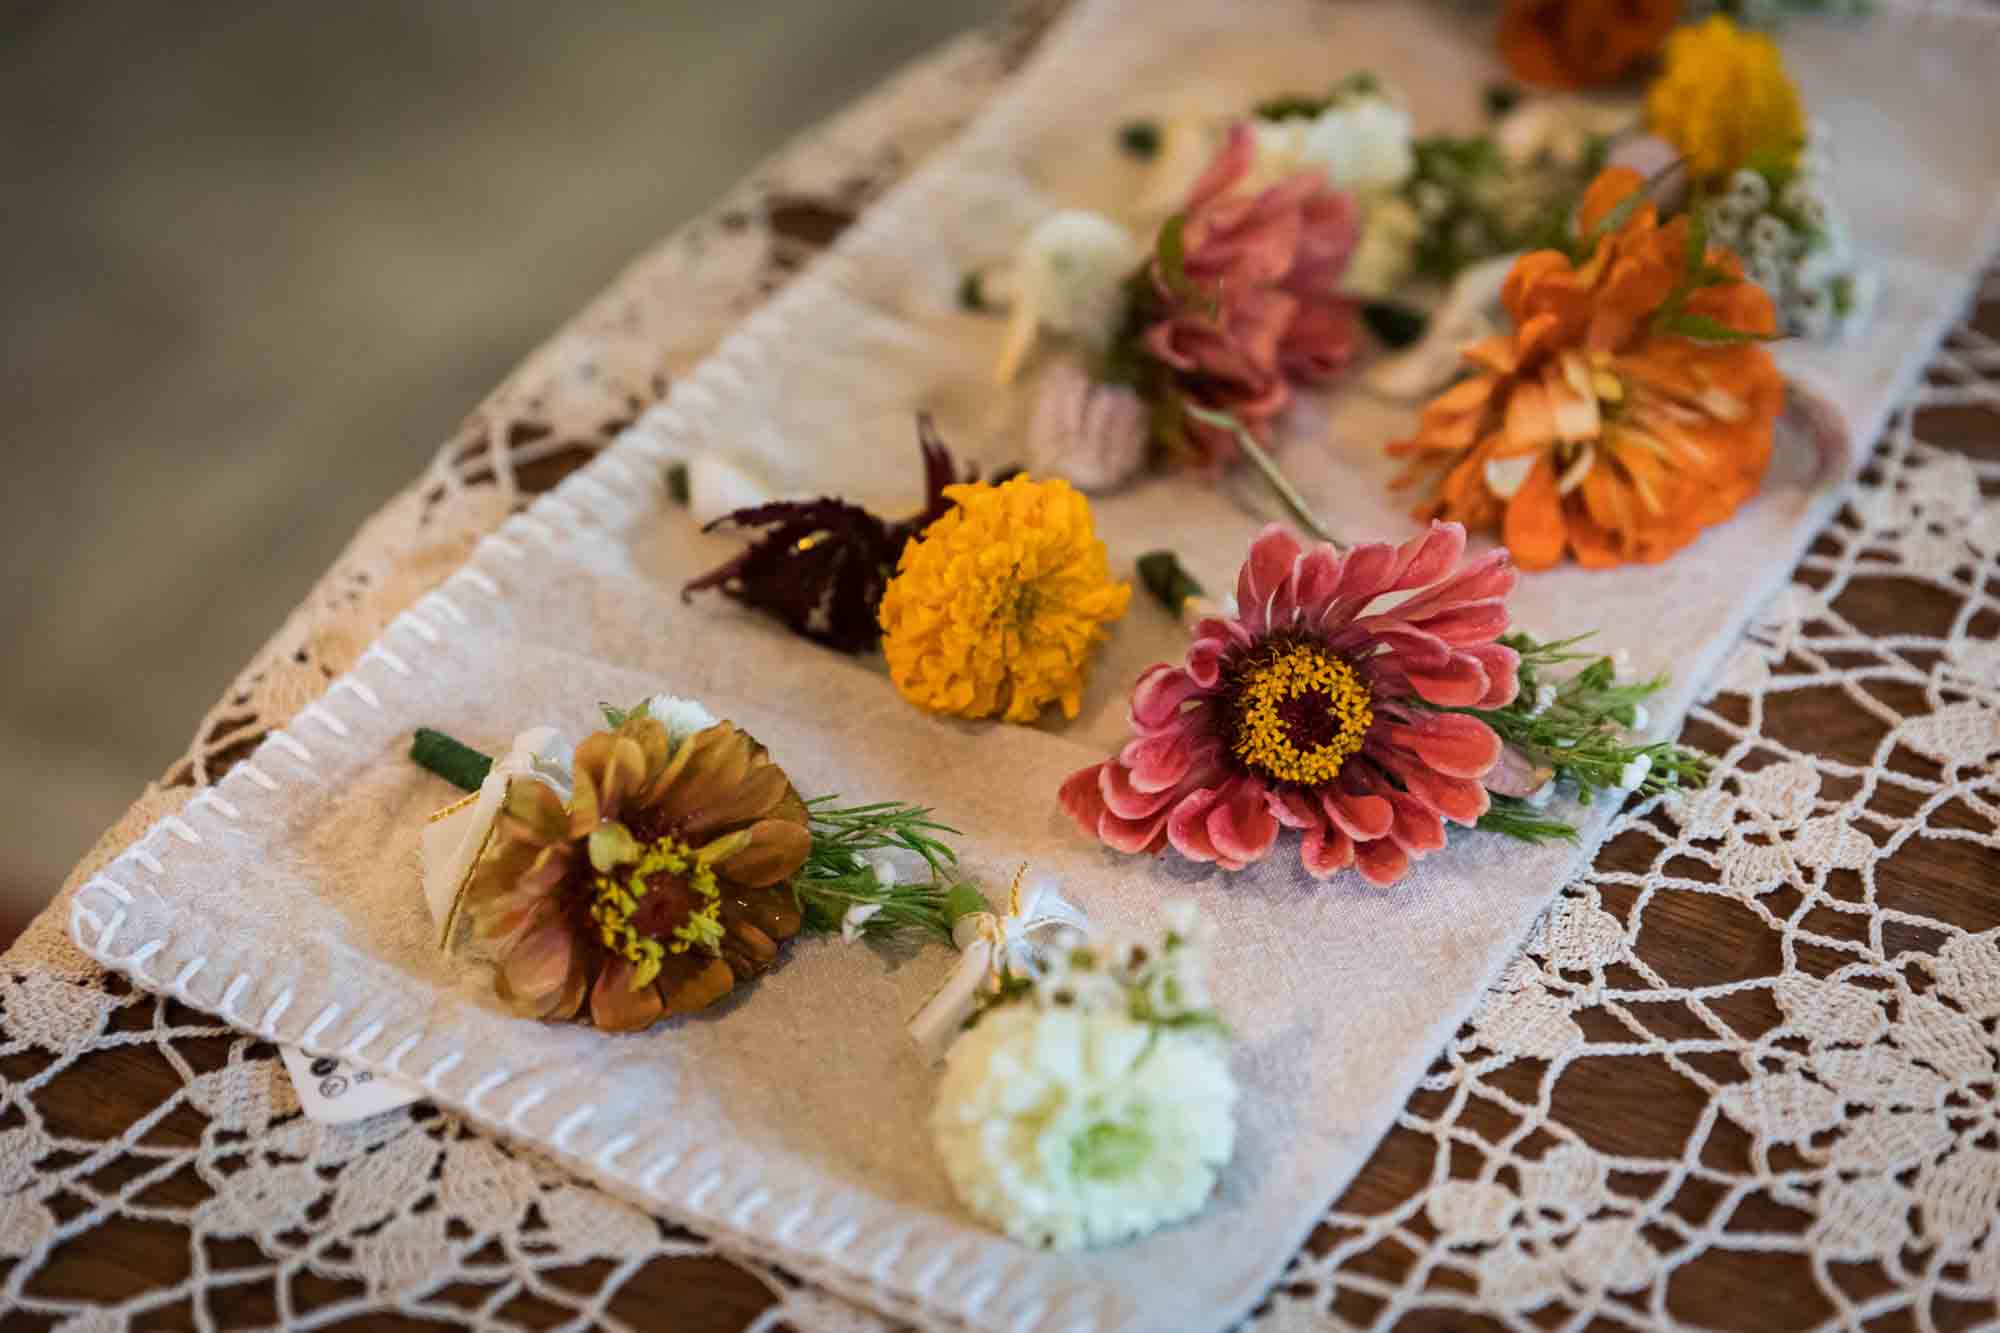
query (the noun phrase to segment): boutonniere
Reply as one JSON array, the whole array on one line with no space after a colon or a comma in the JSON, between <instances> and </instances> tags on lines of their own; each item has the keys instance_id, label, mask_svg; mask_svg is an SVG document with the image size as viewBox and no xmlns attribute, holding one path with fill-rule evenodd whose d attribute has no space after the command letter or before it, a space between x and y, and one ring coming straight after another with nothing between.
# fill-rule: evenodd
<instances>
[{"instance_id":1,"label":"boutonniere","mask_svg":"<svg viewBox=\"0 0 2000 1333\"><path fill-rule=\"evenodd\" d=\"M836 797L803 798L763 744L693 701L660 695L630 710L605 709L607 725L566 753L551 727L524 732L499 762L437 731L419 731L411 751L415 761L473 794L435 815L424 839L425 893L447 951L473 954L492 964L496 994L517 1013L553 1022L580 1018L606 1030L630 1030L708 1006L773 967L787 941L802 932L872 938L908 929L949 941L957 918L988 909L978 890L958 878L945 827L925 808L895 801L843 806Z\"/></svg>"},{"instance_id":2,"label":"boutonniere","mask_svg":"<svg viewBox=\"0 0 2000 1333\"><path fill-rule=\"evenodd\" d=\"M1229 1067L1227 1038L1208 991L1213 930L1188 902L1169 905L1162 935L1149 940L1074 935L1029 966L1007 968L971 1022L950 1046L931 1119L932 1137L955 1191L974 1215L1027 1244L1064 1250L1120 1242L1194 1215L1205 1206L1234 1149L1238 1089Z\"/></svg>"},{"instance_id":3,"label":"boutonniere","mask_svg":"<svg viewBox=\"0 0 2000 1333\"><path fill-rule=\"evenodd\" d=\"M1137 680L1130 702L1133 737L1113 757L1073 774L1060 789L1061 804L1084 832L1119 852L1153 854L1171 847L1186 858L1238 871L1270 855L1284 830L1299 831L1299 862L1316 879L1351 867L1375 885L1394 885L1421 857L1446 845L1448 825L1485 827L1530 840L1576 836L1573 827L1538 813L1560 781L1574 784L1584 798L1611 787L1658 792L1703 773L1701 757L1672 745L1628 743L1621 729L1640 724L1644 699L1665 682L1619 685L1609 663L1591 665L1564 682L1554 675L1565 664L1586 660L1571 641L1549 644L1509 632L1506 602L1518 577L1504 549L1463 564L1465 529L1443 522L1401 545L1310 546L1273 524L1253 542L1237 580L1234 608L1200 617L1183 664L1153 666ZM1148 582L1171 603L1200 597L1199 587L1170 556L1148 557Z\"/></svg>"},{"instance_id":4,"label":"boutonniere","mask_svg":"<svg viewBox=\"0 0 2000 1333\"><path fill-rule=\"evenodd\" d=\"M1700 211L1665 221L1636 170L1611 167L1591 185L1579 214L1580 236L1573 253L1548 249L1523 256L1508 273L1501 296L1511 327L1463 348L1468 374L1424 407L1415 435L1388 448L1413 460L1400 485L1424 484L1431 492L1416 513L1498 533L1525 570L1548 569L1569 555L1590 568L1662 560L1732 513L1760 486L1770 459L1776 421L1785 401L1785 383L1763 342L1777 336L1774 304L1727 250L1711 243Z\"/></svg>"},{"instance_id":5,"label":"boutonniere","mask_svg":"<svg viewBox=\"0 0 2000 1333\"><path fill-rule=\"evenodd\" d=\"M1019 473L998 481L956 480L949 452L921 416L928 503L916 517L890 524L841 499L778 502L738 511L717 522L764 533L739 556L686 586L685 593L714 588L779 619L799 635L855 654L880 646L896 689L910 702L931 711L972 719L998 716L1013 722L1033 722L1050 704L1074 718L1096 647L1129 604L1130 585L1112 578L1087 498L1062 478L1041 480Z\"/></svg>"}]
</instances>

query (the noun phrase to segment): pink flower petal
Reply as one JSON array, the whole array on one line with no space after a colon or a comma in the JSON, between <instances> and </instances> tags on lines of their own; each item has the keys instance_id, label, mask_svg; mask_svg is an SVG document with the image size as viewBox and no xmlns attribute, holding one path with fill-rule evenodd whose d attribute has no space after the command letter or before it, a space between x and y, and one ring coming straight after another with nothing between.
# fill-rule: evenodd
<instances>
[{"instance_id":1,"label":"pink flower petal","mask_svg":"<svg viewBox=\"0 0 2000 1333\"><path fill-rule=\"evenodd\" d=\"M1240 571L1237 586L1238 611L1242 624L1252 635L1260 635L1272 627L1269 615L1273 601L1290 578L1301 549L1299 543L1282 525L1274 523L1267 526L1252 543L1247 558Z\"/></svg>"},{"instance_id":2,"label":"pink flower petal","mask_svg":"<svg viewBox=\"0 0 2000 1333\"><path fill-rule=\"evenodd\" d=\"M1488 696L1490 685L1486 672L1478 660L1469 654L1455 654L1439 665L1411 666L1407 673L1409 683L1422 698L1441 707L1476 707Z\"/></svg>"},{"instance_id":3,"label":"pink flower petal","mask_svg":"<svg viewBox=\"0 0 2000 1333\"><path fill-rule=\"evenodd\" d=\"M1391 832L1392 841L1414 858L1445 847L1446 837L1443 821L1426 803L1407 793L1395 793L1390 799L1396 813Z\"/></svg>"},{"instance_id":4,"label":"pink flower petal","mask_svg":"<svg viewBox=\"0 0 2000 1333\"><path fill-rule=\"evenodd\" d=\"M1164 810L1149 819L1137 820L1125 820L1108 812L1101 818L1095 830L1096 835L1104 845L1116 851L1131 855L1156 853L1164 847L1166 840L1165 832L1170 812Z\"/></svg>"},{"instance_id":5,"label":"pink flower petal","mask_svg":"<svg viewBox=\"0 0 2000 1333\"><path fill-rule=\"evenodd\" d=\"M1348 836L1336 828L1320 823L1306 830L1301 841L1300 857L1303 868L1316 879L1324 879L1353 864L1355 857L1355 844Z\"/></svg>"},{"instance_id":6,"label":"pink flower petal","mask_svg":"<svg viewBox=\"0 0 2000 1333\"><path fill-rule=\"evenodd\" d=\"M1394 589L1420 588L1436 583L1451 573L1463 556L1466 544L1466 533L1463 525L1453 522L1434 522L1425 533L1404 543L1397 552L1400 567L1393 581Z\"/></svg>"},{"instance_id":7,"label":"pink flower petal","mask_svg":"<svg viewBox=\"0 0 2000 1333\"><path fill-rule=\"evenodd\" d=\"M1207 832L1221 862L1229 869L1240 869L1259 860L1269 852L1277 837L1279 824L1269 811L1263 784L1254 780L1239 778L1225 792L1223 797L1209 812L1206 819Z\"/></svg>"},{"instance_id":8,"label":"pink flower petal","mask_svg":"<svg viewBox=\"0 0 2000 1333\"><path fill-rule=\"evenodd\" d=\"M1325 788L1319 794L1321 807L1332 825L1357 842L1378 839L1387 835L1393 821L1393 808L1383 796L1344 791L1337 788Z\"/></svg>"},{"instance_id":9,"label":"pink flower petal","mask_svg":"<svg viewBox=\"0 0 2000 1333\"><path fill-rule=\"evenodd\" d=\"M1518 694L1519 654L1513 649L1498 643L1489 643L1469 646L1462 651L1479 661L1488 678L1489 684L1488 692L1475 706L1482 709L1495 709L1505 707L1513 702Z\"/></svg>"},{"instance_id":10,"label":"pink flower petal","mask_svg":"<svg viewBox=\"0 0 2000 1333\"><path fill-rule=\"evenodd\" d=\"M1101 763L1074 772L1061 784L1058 795L1061 806L1076 822L1082 831L1095 837L1100 821L1107 812L1101 791L1099 774L1108 765Z\"/></svg>"},{"instance_id":11,"label":"pink flower petal","mask_svg":"<svg viewBox=\"0 0 2000 1333\"><path fill-rule=\"evenodd\" d=\"M1316 803L1300 791L1290 788L1272 788L1267 791L1267 802L1273 816L1285 827L1302 830L1320 827L1324 824L1324 818Z\"/></svg>"},{"instance_id":12,"label":"pink flower petal","mask_svg":"<svg viewBox=\"0 0 2000 1333\"><path fill-rule=\"evenodd\" d=\"M1490 800L1486 789L1478 779L1447 777L1413 762L1401 774L1409 795L1423 802L1443 817L1464 825L1476 824L1489 808Z\"/></svg>"},{"instance_id":13,"label":"pink flower petal","mask_svg":"<svg viewBox=\"0 0 2000 1333\"><path fill-rule=\"evenodd\" d=\"M1139 791L1134 789L1129 771L1120 763L1107 763L1099 766L1099 787L1105 809L1118 819L1130 821L1146 821L1159 813L1172 801L1172 790Z\"/></svg>"},{"instance_id":14,"label":"pink flower petal","mask_svg":"<svg viewBox=\"0 0 2000 1333\"><path fill-rule=\"evenodd\" d=\"M1484 722L1461 714L1439 714L1428 717L1413 725L1391 725L1387 730L1387 739L1393 744L1407 748L1430 767L1447 776L1476 779L1483 777L1499 759L1500 740Z\"/></svg>"},{"instance_id":15,"label":"pink flower petal","mask_svg":"<svg viewBox=\"0 0 2000 1333\"><path fill-rule=\"evenodd\" d=\"M1160 663L1147 669L1135 684L1130 703L1130 715L1135 726L1147 731L1157 731L1174 721L1186 701L1201 694L1202 688L1185 669Z\"/></svg>"},{"instance_id":16,"label":"pink flower petal","mask_svg":"<svg viewBox=\"0 0 2000 1333\"><path fill-rule=\"evenodd\" d=\"M1181 784L1194 767L1202 749L1192 728L1169 729L1130 740L1119 754L1119 762L1127 771L1127 780L1134 791L1140 793L1161 792Z\"/></svg>"},{"instance_id":17,"label":"pink flower petal","mask_svg":"<svg viewBox=\"0 0 2000 1333\"><path fill-rule=\"evenodd\" d=\"M1218 859L1218 853L1209 836L1206 825L1207 816L1218 803L1219 792L1211 788L1198 788L1186 794L1171 810L1167 824L1167 840L1181 855L1198 862L1212 862Z\"/></svg>"},{"instance_id":18,"label":"pink flower petal","mask_svg":"<svg viewBox=\"0 0 2000 1333\"><path fill-rule=\"evenodd\" d=\"M1365 880L1376 887L1391 887L1406 874L1410 865L1410 857L1395 843L1387 838L1356 845L1356 865Z\"/></svg>"}]
</instances>

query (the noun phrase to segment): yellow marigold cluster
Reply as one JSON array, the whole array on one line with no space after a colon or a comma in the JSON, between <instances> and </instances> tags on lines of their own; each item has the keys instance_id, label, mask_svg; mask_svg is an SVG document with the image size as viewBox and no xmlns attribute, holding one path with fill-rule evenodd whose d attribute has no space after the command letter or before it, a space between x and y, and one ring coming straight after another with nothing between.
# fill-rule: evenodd
<instances>
[{"instance_id":1,"label":"yellow marigold cluster","mask_svg":"<svg viewBox=\"0 0 2000 1333\"><path fill-rule=\"evenodd\" d=\"M1775 43L1766 35L1745 31L1720 14L1675 31L1665 46L1665 69L1648 92L1647 113L1652 130L1683 152L1695 179L1714 179L1746 166L1780 168L1792 165L1805 137L1803 105Z\"/></svg>"},{"instance_id":2,"label":"yellow marigold cluster","mask_svg":"<svg viewBox=\"0 0 2000 1333\"><path fill-rule=\"evenodd\" d=\"M880 605L882 645L895 686L906 699L927 709L973 719L1001 714L1010 722L1032 722L1049 702L1059 703L1066 717L1077 716L1092 646L1106 636L1103 626L1125 614L1131 586L1110 578L1104 544L1096 538L1088 502L1067 481L1017 477L999 485L972 483L945 489L955 506L905 547Z\"/></svg>"}]
</instances>

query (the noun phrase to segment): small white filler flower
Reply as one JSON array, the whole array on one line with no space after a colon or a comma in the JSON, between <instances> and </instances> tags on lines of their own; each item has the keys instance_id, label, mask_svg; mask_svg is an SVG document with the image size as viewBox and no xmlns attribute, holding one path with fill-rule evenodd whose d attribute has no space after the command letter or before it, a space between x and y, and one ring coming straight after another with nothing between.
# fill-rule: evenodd
<instances>
[{"instance_id":1,"label":"small white filler flower","mask_svg":"<svg viewBox=\"0 0 2000 1333\"><path fill-rule=\"evenodd\" d=\"M1178 912L1163 941L1144 949L1090 942L1071 950L1061 964L1004 992L950 1048L931 1125L948 1177L972 1213L1025 1243L1062 1250L1122 1241L1191 1216L1205 1205L1234 1148L1237 1092L1219 1026L1190 1003L1205 1003L1208 933ZM1111 985L1077 985L1085 974Z\"/></svg>"},{"instance_id":2,"label":"small white filler flower","mask_svg":"<svg viewBox=\"0 0 2000 1333\"><path fill-rule=\"evenodd\" d=\"M1012 308L994 378L1003 385L1014 380L1041 330L1073 337L1096 349L1108 341L1123 307L1123 285L1144 256L1138 239L1119 222L1094 212L1073 209L1053 212L1028 233L1016 254L1005 287Z\"/></svg>"}]
</instances>

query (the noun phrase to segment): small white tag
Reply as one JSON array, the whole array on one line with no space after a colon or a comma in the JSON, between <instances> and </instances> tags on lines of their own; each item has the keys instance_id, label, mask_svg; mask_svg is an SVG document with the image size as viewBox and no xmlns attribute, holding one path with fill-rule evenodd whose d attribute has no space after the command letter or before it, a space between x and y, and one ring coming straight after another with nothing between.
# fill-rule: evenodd
<instances>
[{"instance_id":1,"label":"small white tag","mask_svg":"<svg viewBox=\"0 0 2000 1333\"><path fill-rule=\"evenodd\" d=\"M397 1080L379 1077L332 1056L313 1057L297 1047L280 1046L280 1052L304 1112L314 1120L329 1124L344 1124L405 1106L422 1099L423 1091Z\"/></svg>"}]
</instances>

